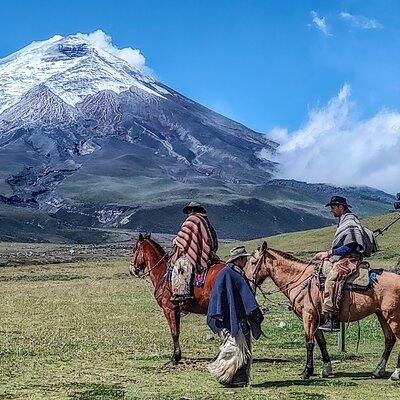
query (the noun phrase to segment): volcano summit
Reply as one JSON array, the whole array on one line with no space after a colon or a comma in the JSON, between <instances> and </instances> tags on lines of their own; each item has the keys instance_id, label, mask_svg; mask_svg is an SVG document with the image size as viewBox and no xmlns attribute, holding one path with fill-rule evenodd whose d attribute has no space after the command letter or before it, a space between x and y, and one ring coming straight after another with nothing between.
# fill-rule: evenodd
<instances>
[{"instance_id":1,"label":"volcano summit","mask_svg":"<svg viewBox=\"0 0 400 400\"><path fill-rule=\"evenodd\" d=\"M19 226L12 235L0 232L0 240L48 240L36 218L55 217L48 225L52 230L115 228L145 229L167 232L173 232L180 223L178 211L182 204L193 198L206 203L223 236L244 238L277 232L324 225L330 222L316 204L337 189L329 186L315 194L315 185L294 189L292 184L270 180L279 169L273 160L278 144L242 125L212 111L180 94L156 80L145 68L139 68L90 39L90 35L75 34L67 37L57 36L45 41L34 43L0 61L0 214L5 224ZM362 199L361 211L366 215L385 211L391 199L389 195L370 189L350 189L350 197Z\"/></svg>"}]
</instances>

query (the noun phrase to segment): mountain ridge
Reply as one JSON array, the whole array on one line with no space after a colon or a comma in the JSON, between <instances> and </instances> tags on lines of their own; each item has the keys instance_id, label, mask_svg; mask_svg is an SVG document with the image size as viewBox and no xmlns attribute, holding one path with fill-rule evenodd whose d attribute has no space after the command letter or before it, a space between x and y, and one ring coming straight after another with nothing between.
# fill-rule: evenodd
<instances>
[{"instance_id":1,"label":"mountain ridge","mask_svg":"<svg viewBox=\"0 0 400 400\"><path fill-rule=\"evenodd\" d=\"M56 36L46 41L35 43L0 61L0 201L9 212L14 207L29 207L53 216L59 224L48 224L54 229L71 229L129 228L133 230L148 229L172 234L179 224L180 209L184 202L194 199L205 202L224 237L247 237L309 227L315 227L330 223L320 206L326 201L324 197L342 189L331 186L325 188L275 179L280 166L273 160L279 145L265 136L215 112L175 91L141 70L90 42L85 35L72 35L66 37ZM343 193L358 200L362 214L376 214L389 209L392 195L378 194L372 189L344 189ZM235 227L233 221L242 223L242 227Z\"/></svg>"}]
</instances>

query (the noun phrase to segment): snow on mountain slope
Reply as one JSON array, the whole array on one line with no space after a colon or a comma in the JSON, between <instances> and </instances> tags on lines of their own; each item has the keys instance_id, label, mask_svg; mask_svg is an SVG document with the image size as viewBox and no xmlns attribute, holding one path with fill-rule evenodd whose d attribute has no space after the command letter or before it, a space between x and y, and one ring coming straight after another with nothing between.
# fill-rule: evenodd
<instances>
[{"instance_id":1,"label":"snow on mountain slope","mask_svg":"<svg viewBox=\"0 0 400 400\"><path fill-rule=\"evenodd\" d=\"M0 113L15 104L33 87L43 83L55 94L68 104L73 106L87 96L102 90L111 90L118 93L133 86L147 93L157 97L164 97L159 91L153 89L150 85L155 82L153 78L140 72L137 68L130 66L126 61L116 57L100 48L96 48L85 36L80 34L64 37L57 35L50 39L40 42L36 42L9 56L0 60L0 75L1 79L0 94Z\"/></svg>"},{"instance_id":2,"label":"snow on mountain slope","mask_svg":"<svg viewBox=\"0 0 400 400\"><path fill-rule=\"evenodd\" d=\"M327 199L318 197L319 189L287 186L283 184L265 185L275 174L279 166L272 159L279 144L262 135L193 101L151 77L138 50L116 48L102 31L90 35L55 36L48 40L34 43L0 61L0 203L9 207L33 207L47 212L71 226L123 225L136 230L144 228L161 231L175 231L177 222L175 211L186 201L193 199L205 202L216 214L226 237L243 237L268 234L270 224L275 225L274 232L304 228L304 218L309 228L329 223L318 208ZM390 204L388 199L377 204L366 191L363 198L367 212L382 211L381 203Z\"/></svg>"},{"instance_id":3,"label":"snow on mountain slope","mask_svg":"<svg viewBox=\"0 0 400 400\"><path fill-rule=\"evenodd\" d=\"M40 84L34 87L24 94L18 102L11 107L7 109L2 113L0 122L19 123L19 121L28 122L31 124L42 124L52 123L69 124L76 120L77 114L76 110L56 95L44 84Z\"/></svg>"},{"instance_id":4,"label":"snow on mountain slope","mask_svg":"<svg viewBox=\"0 0 400 400\"><path fill-rule=\"evenodd\" d=\"M11 187L14 197L12 201L29 201L40 208L47 207L48 201L61 207L62 203L54 189L61 190L66 180L87 179L87 171L91 170L93 163L108 164L108 169L95 169L104 175L94 178L106 186L110 170L120 181L136 175L138 170L148 178L162 176L174 186L179 182L183 185L201 185L205 179L213 179L219 182L259 183L269 179L276 169L276 164L266 158L261 160L255 155L264 148L266 154L272 154L278 145L264 136L189 99L153 78L144 64L144 58L137 49L117 49L103 32L99 31L89 35L77 34L65 37L57 36L41 42L36 42L0 61L0 170L4 171L0 185ZM78 181L73 190L79 195L84 181ZM64 162L71 163L77 167L65 173ZM133 193L130 201L135 201L137 194ZM128 161L132 156L135 160L133 164ZM10 166L9 159L16 162ZM119 162L122 169L115 168ZM57 201L51 202L52 195ZM112 162L115 156L119 161Z\"/></svg>"}]
</instances>

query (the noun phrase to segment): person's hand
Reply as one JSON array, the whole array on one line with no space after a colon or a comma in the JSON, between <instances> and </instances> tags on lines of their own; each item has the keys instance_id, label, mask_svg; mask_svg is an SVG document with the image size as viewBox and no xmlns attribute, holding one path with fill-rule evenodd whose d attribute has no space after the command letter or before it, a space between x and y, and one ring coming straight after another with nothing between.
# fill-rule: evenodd
<instances>
[{"instance_id":1,"label":"person's hand","mask_svg":"<svg viewBox=\"0 0 400 400\"><path fill-rule=\"evenodd\" d=\"M313 256L313 260L317 260L321 261L329 258L330 256L330 252L328 251L322 251L324 252L320 252L316 253L314 257Z\"/></svg>"}]
</instances>

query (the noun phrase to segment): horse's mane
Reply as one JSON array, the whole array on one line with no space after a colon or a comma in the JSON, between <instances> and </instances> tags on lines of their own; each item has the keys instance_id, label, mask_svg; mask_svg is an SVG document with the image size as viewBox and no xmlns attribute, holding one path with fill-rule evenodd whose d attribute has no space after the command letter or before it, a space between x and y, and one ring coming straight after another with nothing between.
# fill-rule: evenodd
<instances>
[{"instance_id":1,"label":"horse's mane","mask_svg":"<svg viewBox=\"0 0 400 400\"><path fill-rule=\"evenodd\" d=\"M288 260L301 263L305 263L305 261L298 258L294 256L293 255L280 250L272 249L273 248L269 249L268 250L278 254L279 255Z\"/></svg>"},{"instance_id":2,"label":"horse's mane","mask_svg":"<svg viewBox=\"0 0 400 400\"><path fill-rule=\"evenodd\" d=\"M160 252L160 253L164 255L166 252L162 246L157 242L154 239L150 238L146 238L145 240L147 241Z\"/></svg>"}]
</instances>

